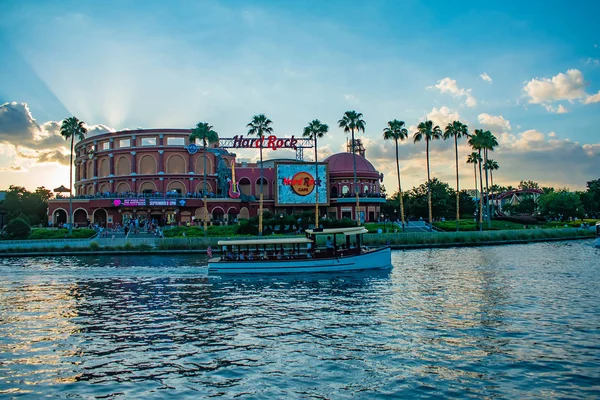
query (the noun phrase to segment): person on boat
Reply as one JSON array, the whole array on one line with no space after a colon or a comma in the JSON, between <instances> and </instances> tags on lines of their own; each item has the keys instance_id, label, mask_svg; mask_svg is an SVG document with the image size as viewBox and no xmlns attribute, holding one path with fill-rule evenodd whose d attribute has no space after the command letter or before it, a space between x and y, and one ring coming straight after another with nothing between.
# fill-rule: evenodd
<instances>
[{"instance_id":1,"label":"person on boat","mask_svg":"<svg viewBox=\"0 0 600 400\"><path fill-rule=\"evenodd\" d=\"M254 260L254 256L252 252L250 252L248 256L248 260Z\"/></svg>"},{"instance_id":2,"label":"person on boat","mask_svg":"<svg viewBox=\"0 0 600 400\"><path fill-rule=\"evenodd\" d=\"M283 251L280 250L277 254L277 259L279 260L283 259Z\"/></svg>"},{"instance_id":3,"label":"person on boat","mask_svg":"<svg viewBox=\"0 0 600 400\"><path fill-rule=\"evenodd\" d=\"M326 240L326 248L329 249L334 249L334 245L332 240L331 237L332 236L328 236Z\"/></svg>"},{"instance_id":4,"label":"person on boat","mask_svg":"<svg viewBox=\"0 0 600 400\"><path fill-rule=\"evenodd\" d=\"M241 252L239 256L239 260L243 261L244 259L245 261L245 257L244 252Z\"/></svg>"},{"instance_id":5,"label":"person on boat","mask_svg":"<svg viewBox=\"0 0 600 400\"><path fill-rule=\"evenodd\" d=\"M228 250L226 254L226 259L229 260L233 260L234 258L234 257L230 250Z\"/></svg>"}]
</instances>

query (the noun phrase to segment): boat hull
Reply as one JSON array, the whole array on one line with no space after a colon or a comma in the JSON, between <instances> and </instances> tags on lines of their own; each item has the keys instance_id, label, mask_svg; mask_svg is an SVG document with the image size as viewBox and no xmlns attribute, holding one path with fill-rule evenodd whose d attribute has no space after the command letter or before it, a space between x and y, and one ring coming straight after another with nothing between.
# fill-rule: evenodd
<instances>
[{"instance_id":1,"label":"boat hull","mask_svg":"<svg viewBox=\"0 0 600 400\"><path fill-rule=\"evenodd\" d=\"M275 273L279 274L284 273L318 273L348 271L357 271L373 269L382 269L391 268L391 251L389 247L385 247L380 249L368 251L362 254L335 258L319 259L285 260L261 261L222 261L219 259L210 259L208 266L208 274L255 274Z\"/></svg>"}]
</instances>

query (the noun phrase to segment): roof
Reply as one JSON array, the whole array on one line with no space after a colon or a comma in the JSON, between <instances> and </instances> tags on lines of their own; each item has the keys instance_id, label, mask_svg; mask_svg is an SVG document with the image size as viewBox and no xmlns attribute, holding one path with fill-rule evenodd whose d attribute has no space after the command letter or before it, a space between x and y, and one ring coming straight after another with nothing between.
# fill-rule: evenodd
<instances>
[{"instance_id":1,"label":"roof","mask_svg":"<svg viewBox=\"0 0 600 400\"><path fill-rule=\"evenodd\" d=\"M337 228L328 229L324 229L321 231L315 231L311 229L305 230L309 234L321 235L334 234L339 234L350 235L363 234L368 232L368 230L361 226L357 227Z\"/></svg>"},{"instance_id":2,"label":"roof","mask_svg":"<svg viewBox=\"0 0 600 400\"><path fill-rule=\"evenodd\" d=\"M70 192L70 190L63 185L59 186L59 187L54 189L53 191L56 192Z\"/></svg>"},{"instance_id":3,"label":"roof","mask_svg":"<svg viewBox=\"0 0 600 400\"><path fill-rule=\"evenodd\" d=\"M219 246L224 245L232 245L236 246L247 245L261 245L266 244L266 245L289 244L295 244L312 243L312 241L305 237L299 237L295 238L288 238L266 239L258 239L236 240L219 240L218 243Z\"/></svg>"},{"instance_id":4,"label":"roof","mask_svg":"<svg viewBox=\"0 0 600 400\"><path fill-rule=\"evenodd\" d=\"M340 175L353 176L354 168L354 158L352 153L345 152L332 155L323 161L327 162L330 175L335 176ZM356 154L356 170L358 176L379 177L379 173L369 161L359 154Z\"/></svg>"}]
</instances>

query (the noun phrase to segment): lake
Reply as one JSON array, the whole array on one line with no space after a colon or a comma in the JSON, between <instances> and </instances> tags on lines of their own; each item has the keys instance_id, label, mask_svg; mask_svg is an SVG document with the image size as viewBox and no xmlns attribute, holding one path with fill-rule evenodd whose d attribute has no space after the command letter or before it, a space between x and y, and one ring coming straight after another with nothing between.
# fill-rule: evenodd
<instances>
[{"instance_id":1,"label":"lake","mask_svg":"<svg viewBox=\"0 0 600 400\"><path fill-rule=\"evenodd\" d=\"M420 397L499 398L591 398L600 396L600 253L591 240L520 245L399 251L392 252L394 269L381 272L277 276L207 277L206 257L199 255L3 258L0 265L0 397L31 398L206 398L210 397L258 399L300 398L343 399L416 398Z\"/></svg>"}]
</instances>

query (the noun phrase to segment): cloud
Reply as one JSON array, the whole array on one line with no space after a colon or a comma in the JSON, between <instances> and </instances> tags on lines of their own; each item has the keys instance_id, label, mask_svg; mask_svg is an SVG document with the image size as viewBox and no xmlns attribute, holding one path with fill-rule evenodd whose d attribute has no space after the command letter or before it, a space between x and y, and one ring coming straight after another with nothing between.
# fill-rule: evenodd
<instances>
[{"instance_id":1,"label":"cloud","mask_svg":"<svg viewBox=\"0 0 600 400\"><path fill-rule=\"evenodd\" d=\"M545 107L547 111L555 113L560 114L568 113L568 111L561 103L558 107L554 107L551 105L545 105Z\"/></svg>"},{"instance_id":2,"label":"cloud","mask_svg":"<svg viewBox=\"0 0 600 400\"><path fill-rule=\"evenodd\" d=\"M471 89L467 89L459 88L456 80L447 77L440 80L434 87L430 86L426 88L428 89L437 88L442 93L449 93L458 98L465 97L465 102L468 107L474 107L477 103L475 98L471 94Z\"/></svg>"},{"instance_id":3,"label":"cloud","mask_svg":"<svg viewBox=\"0 0 600 400\"><path fill-rule=\"evenodd\" d=\"M572 103L575 100L579 100L584 99L589 96L585 92L585 88L587 84L584 80L583 74L578 69L569 69L566 74L560 73L551 78L543 78L539 79L535 78L530 81L524 86L523 90L529 98L529 103L534 104L547 104L558 101L566 100Z\"/></svg>"},{"instance_id":4,"label":"cloud","mask_svg":"<svg viewBox=\"0 0 600 400\"><path fill-rule=\"evenodd\" d=\"M587 104L595 103L600 102L600 91L594 95L590 95L585 98L584 103Z\"/></svg>"},{"instance_id":5,"label":"cloud","mask_svg":"<svg viewBox=\"0 0 600 400\"><path fill-rule=\"evenodd\" d=\"M0 168L0 171L5 172L22 172L26 171L22 166L18 165L14 166L4 167Z\"/></svg>"},{"instance_id":6,"label":"cloud","mask_svg":"<svg viewBox=\"0 0 600 400\"><path fill-rule=\"evenodd\" d=\"M0 144L12 146L16 149L16 156L20 158L35 160L40 163L56 163L68 166L69 143L60 135L60 128L61 122L55 121L49 121L39 125L30 112L27 103L8 102L0 105ZM115 130L103 125L86 125L90 136Z\"/></svg>"},{"instance_id":7,"label":"cloud","mask_svg":"<svg viewBox=\"0 0 600 400\"><path fill-rule=\"evenodd\" d=\"M598 66L600 66L600 60L598 59L596 59L588 58L585 63L585 65L591 65L595 67Z\"/></svg>"},{"instance_id":8,"label":"cloud","mask_svg":"<svg viewBox=\"0 0 600 400\"><path fill-rule=\"evenodd\" d=\"M478 122L483 125L487 127L497 127L501 129L507 130L511 130L511 126L509 121L505 119L502 115L496 116L491 115L486 113L478 114Z\"/></svg>"},{"instance_id":9,"label":"cloud","mask_svg":"<svg viewBox=\"0 0 600 400\"><path fill-rule=\"evenodd\" d=\"M426 120L432 120L435 125L439 125L442 130L446 127L447 124L460 119L460 116L458 112L452 110L445 106L443 106L438 109L434 107L426 116Z\"/></svg>"},{"instance_id":10,"label":"cloud","mask_svg":"<svg viewBox=\"0 0 600 400\"><path fill-rule=\"evenodd\" d=\"M491 77L486 73L485 72L481 74L480 73L480 78L485 81L491 83L493 81Z\"/></svg>"}]
</instances>

